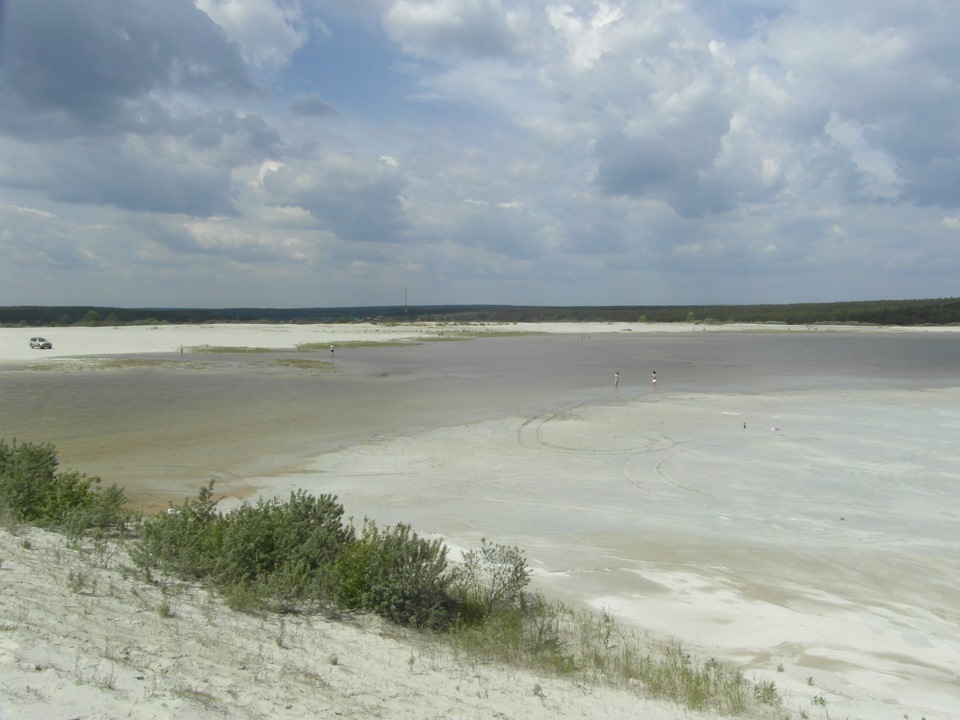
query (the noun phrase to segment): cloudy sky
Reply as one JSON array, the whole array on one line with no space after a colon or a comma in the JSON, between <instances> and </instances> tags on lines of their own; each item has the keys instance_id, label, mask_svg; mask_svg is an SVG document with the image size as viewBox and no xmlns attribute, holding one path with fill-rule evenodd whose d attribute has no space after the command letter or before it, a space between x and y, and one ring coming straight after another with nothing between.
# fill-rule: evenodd
<instances>
[{"instance_id":1,"label":"cloudy sky","mask_svg":"<svg viewBox=\"0 0 960 720\"><path fill-rule=\"evenodd\" d=\"M0 304L235 307L364 306L438 304L632 305L758 303L960 296L960 7L956 0L566 0L0 0Z\"/></svg>"}]
</instances>

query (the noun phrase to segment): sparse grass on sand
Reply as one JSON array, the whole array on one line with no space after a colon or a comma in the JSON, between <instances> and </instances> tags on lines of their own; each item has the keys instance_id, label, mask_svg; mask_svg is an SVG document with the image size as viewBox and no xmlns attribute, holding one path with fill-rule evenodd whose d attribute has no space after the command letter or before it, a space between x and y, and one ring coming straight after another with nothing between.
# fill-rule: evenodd
<instances>
[{"instance_id":1,"label":"sparse grass on sand","mask_svg":"<svg viewBox=\"0 0 960 720\"><path fill-rule=\"evenodd\" d=\"M120 357L116 358L101 358L96 361L96 366L106 369L117 368L122 368L165 367L169 367L175 364L176 361L155 359L149 359L126 357Z\"/></svg>"},{"instance_id":2,"label":"sparse grass on sand","mask_svg":"<svg viewBox=\"0 0 960 720\"><path fill-rule=\"evenodd\" d=\"M25 370L43 372L74 372L102 370L157 368L172 369L200 369L207 366L207 363L186 363L176 360L127 357L85 357L83 358L63 358L53 359L49 363L26 366Z\"/></svg>"},{"instance_id":3,"label":"sparse grass on sand","mask_svg":"<svg viewBox=\"0 0 960 720\"><path fill-rule=\"evenodd\" d=\"M301 358L279 358L274 360L274 364L285 367L292 367L307 370L321 370L323 371L336 369L334 362Z\"/></svg>"},{"instance_id":4,"label":"sparse grass on sand","mask_svg":"<svg viewBox=\"0 0 960 720\"><path fill-rule=\"evenodd\" d=\"M782 707L780 696L772 683L754 684L739 670L713 659L703 660L693 657L680 644L651 641L622 628L609 613L572 609L557 602L541 602L530 615L497 618L494 622L441 632L417 630L347 615L343 621L354 627L379 627L374 634L407 647L411 674L433 666L446 667L452 675L467 676L472 668L500 666L536 679L532 694L550 696L553 682L568 682L587 694L610 687L643 697L671 701L691 712L774 720L795 719L796 715ZM245 613L230 609L207 588L162 574L153 577L135 568L126 555L130 539L101 541L98 553L89 540L59 539L33 528L3 524L4 548L17 565L27 556L38 562L37 546L44 548L52 579L90 613L103 604L103 615L118 626L118 638L128 637L131 625L157 627L157 623L173 623L169 632L191 638L205 626L229 627L252 638L256 627L273 628L269 643L262 634L243 647L247 655L255 645L263 655L250 661L267 683L280 683L269 668L299 668L296 659L267 658L273 651L304 653L304 662L325 652L330 667L358 662L353 656L344 658L325 636L317 622L310 614ZM203 675L188 675L202 658L189 660L184 671L152 675L151 695L159 699L180 698L207 709L218 708L227 715L233 701ZM101 668L88 659L78 661L85 673L71 672L78 686L136 685L130 678L144 674L142 664L163 665L174 651L169 649L147 659L133 644L130 658L126 649ZM2 630L10 635L26 624L12 615ZM130 618L117 619L122 606L128 607ZM322 684L314 690L319 703L325 694ZM34 619L28 624L39 633L41 625ZM17 537L32 537L30 545ZM117 640L125 648L133 641Z\"/></svg>"},{"instance_id":5,"label":"sparse grass on sand","mask_svg":"<svg viewBox=\"0 0 960 720\"><path fill-rule=\"evenodd\" d=\"M427 342L459 341L495 337L538 335L545 335L550 333L527 331L469 329L471 330L445 330L435 334L418 335L415 339L391 340L362 340L335 342L322 342L302 343L297 345L296 349L304 352L308 351L327 350L332 343L336 349L347 348L396 347L412 347Z\"/></svg>"},{"instance_id":6,"label":"sparse grass on sand","mask_svg":"<svg viewBox=\"0 0 960 720\"><path fill-rule=\"evenodd\" d=\"M284 349L260 347L222 346L200 345L202 346L195 346L185 349L188 351L194 353L227 354L244 354L284 352Z\"/></svg>"},{"instance_id":7,"label":"sparse grass on sand","mask_svg":"<svg viewBox=\"0 0 960 720\"><path fill-rule=\"evenodd\" d=\"M545 335L550 334L545 332L529 331L516 331L495 329L493 330L475 329L465 330L445 331L441 334L425 336L419 336L417 341L432 342L467 340L497 337L517 337L524 336Z\"/></svg>"},{"instance_id":8,"label":"sparse grass on sand","mask_svg":"<svg viewBox=\"0 0 960 720\"><path fill-rule=\"evenodd\" d=\"M483 624L451 630L446 637L455 651L469 657L527 668L587 685L613 687L633 691L645 696L669 700L696 711L714 711L726 715L743 716L765 707L771 710L779 709L781 697L772 683L758 685L745 678L742 671L712 658L705 660L695 658L678 643L646 639L623 627L606 610L598 614L585 609L572 609L559 602L539 600L537 605L524 614L498 616Z\"/></svg>"},{"instance_id":9,"label":"sparse grass on sand","mask_svg":"<svg viewBox=\"0 0 960 720\"><path fill-rule=\"evenodd\" d=\"M420 343L408 340L392 340L390 341L346 341L333 343L324 343L318 342L297 344L296 349L302 352L328 350L331 344L337 349L346 348L377 347L411 347Z\"/></svg>"}]
</instances>

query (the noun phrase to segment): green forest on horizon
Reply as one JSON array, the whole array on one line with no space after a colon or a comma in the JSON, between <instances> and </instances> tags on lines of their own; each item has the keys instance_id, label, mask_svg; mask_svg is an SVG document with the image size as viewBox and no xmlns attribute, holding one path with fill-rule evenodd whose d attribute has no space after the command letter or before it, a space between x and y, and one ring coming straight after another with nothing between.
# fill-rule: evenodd
<instances>
[{"instance_id":1,"label":"green forest on horizon","mask_svg":"<svg viewBox=\"0 0 960 720\"><path fill-rule=\"evenodd\" d=\"M92 326L219 323L232 322L252 323L377 322L439 321L444 322L694 322L710 324L735 322L795 324L858 324L907 326L960 324L960 298L858 301L822 303L747 305L607 306L569 306L457 305L290 308L236 308L216 309L194 308L127 308L88 306L0 306L0 326L48 327L82 325Z\"/></svg>"}]
</instances>

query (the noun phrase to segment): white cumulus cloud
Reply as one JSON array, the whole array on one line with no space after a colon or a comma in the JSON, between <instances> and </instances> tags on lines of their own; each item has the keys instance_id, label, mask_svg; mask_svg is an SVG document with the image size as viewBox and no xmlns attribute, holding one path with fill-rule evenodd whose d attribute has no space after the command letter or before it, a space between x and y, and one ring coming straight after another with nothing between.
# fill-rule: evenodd
<instances>
[{"instance_id":1,"label":"white cumulus cloud","mask_svg":"<svg viewBox=\"0 0 960 720\"><path fill-rule=\"evenodd\" d=\"M240 45L247 60L257 66L281 66L286 64L292 54L306 41L308 36L300 3L295 0L280 2L273 0L196 0L197 6L222 28L229 38Z\"/></svg>"}]
</instances>

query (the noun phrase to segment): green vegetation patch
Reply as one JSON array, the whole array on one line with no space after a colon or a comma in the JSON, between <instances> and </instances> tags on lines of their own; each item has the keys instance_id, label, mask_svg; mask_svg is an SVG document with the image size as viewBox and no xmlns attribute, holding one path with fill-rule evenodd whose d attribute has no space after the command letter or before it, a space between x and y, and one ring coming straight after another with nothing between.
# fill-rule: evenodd
<instances>
[{"instance_id":1,"label":"green vegetation patch","mask_svg":"<svg viewBox=\"0 0 960 720\"><path fill-rule=\"evenodd\" d=\"M444 341L467 340L496 337L532 336L533 335L546 335L551 334L546 332L532 331L488 330L474 330L461 330L450 332L445 332L441 335L423 336L417 339L421 341Z\"/></svg>"},{"instance_id":2,"label":"green vegetation patch","mask_svg":"<svg viewBox=\"0 0 960 720\"><path fill-rule=\"evenodd\" d=\"M62 529L78 534L93 528L104 531L121 526L130 515L124 509L126 499L123 490L116 485L102 487L100 477L90 477L75 471L59 471L55 447L49 443L8 443L0 438L0 516L11 522L21 522Z\"/></svg>"},{"instance_id":3,"label":"green vegetation patch","mask_svg":"<svg viewBox=\"0 0 960 720\"><path fill-rule=\"evenodd\" d=\"M67 372L67 371L79 369L75 366L68 365L67 363L54 361L49 363L28 365L24 369L28 371L37 372Z\"/></svg>"},{"instance_id":4,"label":"green vegetation patch","mask_svg":"<svg viewBox=\"0 0 960 720\"><path fill-rule=\"evenodd\" d=\"M292 367L307 370L331 370L335 368L335 364L333 362L301 358L281 358L274 360L274 364L285 367Z\"/></svg>"},{"instance_id":5,"label":"green vegetation patch","mask_svg":"<svg viewBox=\"0 0 960 720\"><path fill-rule=\"evenodd\" d=\"M211 363L201 362L185 362L177 360L170 360L127 357L116 357L114 358L68 358L53 360L49 363L29 365L25 369L30 371L41 372L76 372L102 370L133 369L145 368L186 369L196 370L210 367Z\"/></svg>"},{"instance_id":6,"label":"green vegetation patch","mask_svg":"<svg viewBox=\"0 0 960 720\"><path fill-rule=\"evenodd\" d=\"M122 357L118 358L102 358L94 361L94 366L104 369L133 368L162 367L168 367L181 364L176 361L166 360L137 358Z\"/></svg>"},{"instance_id":7,"label":"green vegetation patch","mask_svg":"<svg viewBox=\"0 0 960 720\"><path fill-rule=\"evenodd\" d=\"M188 352L199 353L224 354L246 354L283 352L283 350L275 348L255 347L229 346L217 346L203 345L201 346L195 346L188 348Z\"/></svg>"},{"instance_id":8,"label":"green vegetation patch","mask_svg":"<svg viewBox=\"0 0 960 720\"><path fill-rule=\"evenodd\" d=\"M305 352L310 351L329 350L331 344L337 349L344 348L379 347L395 347L414 346L419 343L415 341L399 340L394 340L372 341L348 341L333 343L303 343L297 345L297 350Z\"/></svg>"},{"instance_id":9,"label":"green vegetation patch","mask_svg":"<svg viewBox=\"0 0 960 720\"><path fill-rule=\"evenodd\" d=\"M471 340L476 338L476 336L456 333L458 334L431 335L427 336L418 336L415 341L418 344L426 342L436 342L459 341Z\"/></svg>"}]
</instances>

